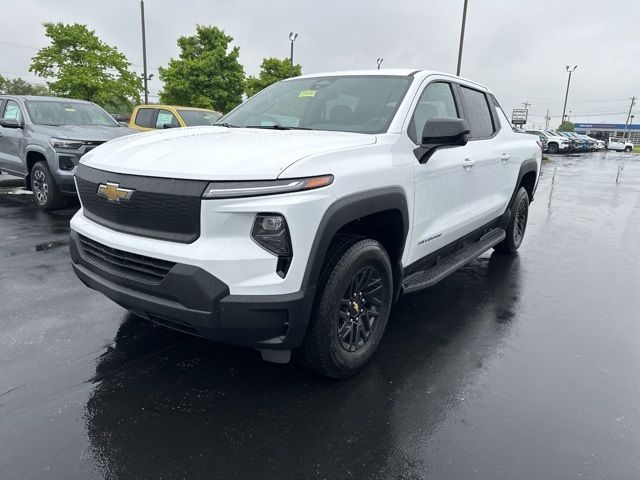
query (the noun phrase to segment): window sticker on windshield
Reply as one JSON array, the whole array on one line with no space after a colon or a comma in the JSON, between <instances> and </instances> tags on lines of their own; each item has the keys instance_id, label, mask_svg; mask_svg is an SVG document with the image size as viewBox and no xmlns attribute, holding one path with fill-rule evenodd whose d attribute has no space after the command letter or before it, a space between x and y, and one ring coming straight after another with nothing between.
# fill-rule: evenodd
<instances>
[{"instance_id":1,"label":"window sticker on windshield","mask_svg":"<svg viewBox=\"0 0 640 480\"><path fill-rule=\"evenodd\" d=\"M299 95L299 98L308 97L314 97L316 93L316 91L314 90L304 90L306 91L301 91Z\"/></svg>"}]
</instances>

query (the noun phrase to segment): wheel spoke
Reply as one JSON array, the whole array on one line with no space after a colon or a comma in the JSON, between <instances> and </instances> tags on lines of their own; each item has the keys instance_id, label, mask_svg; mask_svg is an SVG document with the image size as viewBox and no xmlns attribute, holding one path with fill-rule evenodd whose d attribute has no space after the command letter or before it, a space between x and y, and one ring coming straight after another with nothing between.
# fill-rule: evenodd
<instances>
[{"instance_id":1,"label":"wheel spoke","mask_svg":"<svg viewBox=\"0 0 640 480\"><path fill-rule=\"evenodd\" d=\"M346 341L351 331L351 321L347 321L342 324L342 325L338 331L338 336L342 341Z\"/></svg>"}]
</instances>

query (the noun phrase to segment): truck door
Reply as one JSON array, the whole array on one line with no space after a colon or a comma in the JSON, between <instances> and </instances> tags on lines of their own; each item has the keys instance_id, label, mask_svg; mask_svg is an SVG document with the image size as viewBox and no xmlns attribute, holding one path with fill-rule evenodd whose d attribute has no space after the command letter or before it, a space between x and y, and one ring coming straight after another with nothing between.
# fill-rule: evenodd
<instances>
[{"instance_id":1,"label":"truck door","mask_svg":"<svg viewBox=\"0 0 640 480\"><path fill-rule=\"evenodd\" d=\"M20 157L20 146L24 135L23 128L8 128L0 126L0 170L18 174L26 174L26 168ZM7 100L2 108L1 117L4 119L9 119L16 120L24 126L24 117L21 109L17 102L13 100Z\"/></svg>"},{"instance_id":2,"label":"truck door","mask_svg":"<svg viewBox=\"0 0 640 480\"><path fill-rule=\"evenodd\" d=\"M415 185L414 217L409 258L409 264L427 255L469 233L469 220L474 214L478 193L477 187L478 181L477 158L473 155L474 148L469 141L468 145L437 149L425 163L419 163L413 155L413 151L420 143L424 126L429 117L445 117L462 118L461 109L454 95L452 86L449 82L437 80L428 84L421 93L408 126L407 134L413 143L408 142L408 154L413 156Z\"/></svg>"}]
</instances>

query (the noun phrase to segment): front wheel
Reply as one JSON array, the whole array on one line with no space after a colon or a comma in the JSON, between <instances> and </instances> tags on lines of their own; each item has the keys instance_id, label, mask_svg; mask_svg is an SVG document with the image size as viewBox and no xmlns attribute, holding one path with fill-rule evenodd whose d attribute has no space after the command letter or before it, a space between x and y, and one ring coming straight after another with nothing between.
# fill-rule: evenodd
<instances>
[{"instance_id":1,"label":"front wheel","mask_svg":"<svg viewBox=\"0 0 640 480\"><path fill-rule=\"evenodd\" d=\"M526 229L528 219L529 201L529 195L524 187L520 187L513 201L510 209L511 213L511 217L506 229L506 236L504 240L494 247L495 250L506 253L513 253L518 250L523 240Z\"/></svg>"},{"instance_id":2,"label":"front wheel","mask_svg":"<svg viewBox=\"0 0 640 480\"><path fill-rule=\"evenodd\" d=\"M49 169L46 161L38 161L33 167L30 175L31 187L36 204L41 208L45 210L51 210L61 207L64 203L64 198Z\"/></svg>"},{"instance_id":3,"label":"front wheel","mask_svg":"<svg viewBox=\"0 0 640 480\"><path fill-rule=\"evenodd\" d=\"M351 376L365 366L375 352L386 327L392 303L393 286L390 260L383 246L375 240L348 236L335 244L321 275L313 314L307 335L300 350L303 362L314 371L331 378L345 378Z\"/></svg>"},{"instance_id":4,"label":"front wheel","mask_svg":"<svg viewBox=\"0 0 640 480\"><path fill-rule=\"evenodd\" d=\"M558 153L559 149L559 148L558 144L554 143L550 143L549 145L548 143L548 153L553 154L554 154Z\"/></svg>"},{"instance_id":5,"label":"front wheel","mask_svg":"<svg viewBox=\"0 0 640 480\"><path fill-rule=\"evenodd\" d=\"M628 147L625 147L624 151L628 153L632 151L632 147L626 146Z\"/></svg>"}]
</instances>

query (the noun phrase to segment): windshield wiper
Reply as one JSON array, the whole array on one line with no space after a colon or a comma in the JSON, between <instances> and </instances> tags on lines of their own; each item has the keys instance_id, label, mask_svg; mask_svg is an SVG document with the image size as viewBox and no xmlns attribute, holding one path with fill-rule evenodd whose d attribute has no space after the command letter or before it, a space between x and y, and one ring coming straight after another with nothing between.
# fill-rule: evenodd
<instances>
[{"instance_id":1,"label":"windshield wiper","mask_svg":"<svg viewBox=\"0 0 640 480\"><path fill-rule=\"evenodd\" d=\"M239 126L230 124L225 122L223 123L215 123L214 126L220 126L228 128L240 128Z\"/></svg>"},{"instance_id":2,"label":"windshield wiper","mask_svg":"<svg viewBox=\"0 0 640 480\"><path fill-rule=\"evenodd\" d=\"M301 127L292 127L284 126L279 124L275 124L273 125L247 125L245 128L271 129L278 130L312 130L311 128Z\"/></svg>"}]
</instances>

